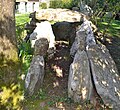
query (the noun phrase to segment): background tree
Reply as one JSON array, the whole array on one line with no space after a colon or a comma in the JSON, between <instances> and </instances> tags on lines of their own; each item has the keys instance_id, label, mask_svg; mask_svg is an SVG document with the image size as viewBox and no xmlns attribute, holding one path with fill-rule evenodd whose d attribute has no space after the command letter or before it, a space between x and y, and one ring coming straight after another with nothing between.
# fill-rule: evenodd
<instances>
[{"instance_id":1,"label":"background tree","mask_svg":"<svg viewBox=\"0 0 120 110\"><path fill-rule=\"evenodd\" d=\"M19 85L17 83L17 77L18 71L20 67L19 66L18 55L17 48L17 44L15 32L15 11L14 7L15 1L13 0L0 0L0 88L0 106L1 104L0 109L3 110L9 109L13 110L18 108L17 103L18 105L18 101L21 96L20 97Z\"/></svg>"},{"instance_id":2,"label":"background tree","mask_svg":"<svg viewBox=\"0 0 120 110\"><path fill-rule=\"evenodd\" d=\"M15 33L15 16L14 3L16 3L12 0L1 0L0 3L0 73L5 73L4 77L5 76L6 78L6 74L7 75L11 75L11 72L13 72L12 67L16 66L14 65L18 60L17 49L17 45ZM12 76L8 77L10 78ZM3 76L2 78L4 78Z\"/></svg>"}]
</instances>

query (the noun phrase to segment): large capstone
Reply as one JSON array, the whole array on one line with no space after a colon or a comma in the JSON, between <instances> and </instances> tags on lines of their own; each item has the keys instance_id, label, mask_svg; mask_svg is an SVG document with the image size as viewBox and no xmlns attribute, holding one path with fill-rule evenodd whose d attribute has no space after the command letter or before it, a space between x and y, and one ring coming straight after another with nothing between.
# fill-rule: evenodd
<instances>
[{"instance_id":1,"label":"large capstone","mask_svg":"<svg viewBox=\"0 0 120 110\"><path fill-rule=\"evenodd\" d=\"M74 11L69 9L60 9L62 8L54 9L51 8L47 9L40 9L38 13L37 12L35 18L39 20L41 20L45 19L49 21L58 21L56 22L60 21L75 22L79 22L82 14L79 12Z\"/></svg>"}]
</instances>

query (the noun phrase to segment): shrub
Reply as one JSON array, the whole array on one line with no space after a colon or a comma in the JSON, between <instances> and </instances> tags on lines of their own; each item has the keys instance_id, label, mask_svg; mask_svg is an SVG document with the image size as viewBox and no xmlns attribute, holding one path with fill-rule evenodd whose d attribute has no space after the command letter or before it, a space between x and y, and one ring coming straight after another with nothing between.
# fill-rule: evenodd
<instances>
[{"instance_id":1,"label":"shrub","mask_svg":"<svg viewBox=\"0 0 120 110\"><path fill-rule=\"evenodd\" d=\"M66 8L71 9L73 6L72 0L62 0L62 8Z\"/></svg>"},{"instance_id":2,"label":"shrub","mask_svg":"<svg viewBox=\"0 0 120 110\"><path fill-rule=\"evenodd\" d=\"M66 8L71 9L72 7L72 0L51 0L50 2L50 6L48 7L53 8Z\"/></svg>"},{"instance_id":3,"label":"shrub","mask_svg":"<svg viewBox=\"0 0 120 110\"><path fill-rule=\"evenodd\" d=\"M50 3L49 7L52 8L61 8L62 4L62 1L60 0L51 0Z\"/></svg>"},{"instance_id":4,"label":"shrub","mask_svg":"<svg viewBox=\"0 0 120 110\"><path fill-rule=\"evenodd\" d=\"M47 4L45 3L41 3L40 6L40 8L45 9L47 9Z\"/></svg>"}]
</instances>

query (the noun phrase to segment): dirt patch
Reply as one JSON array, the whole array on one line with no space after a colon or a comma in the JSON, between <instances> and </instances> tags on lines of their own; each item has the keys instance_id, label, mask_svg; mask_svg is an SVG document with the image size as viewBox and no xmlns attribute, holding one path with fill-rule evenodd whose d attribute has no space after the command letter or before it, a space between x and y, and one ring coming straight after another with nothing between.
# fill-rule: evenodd
<instances>
[{"instance_id":1,"label":"dirt patch","mask_svg":"<svg viewBox=\"0 0 120 110\"><path fill-rule=\"evenodd\" d=\"M56 52L54 58L50 59L49 58L46 62L46 73L44 83L45 91L47 91L47 95L49 96L49 101L53 101L53 105L52 106L60 108L59 105L64 106L61 108L65 108L66 110L66 106L68 109L68 105L65 104L65 101L68 101L67 96L67 91L68 79L69 71L69 67L72 61L71 57L70 59L69 51L69 49L70 51L68 42L64 41L57 41L56 44ZM69 107L69 109L67 110L73 110L73 107Z\"/></svg>"}]
</instances>

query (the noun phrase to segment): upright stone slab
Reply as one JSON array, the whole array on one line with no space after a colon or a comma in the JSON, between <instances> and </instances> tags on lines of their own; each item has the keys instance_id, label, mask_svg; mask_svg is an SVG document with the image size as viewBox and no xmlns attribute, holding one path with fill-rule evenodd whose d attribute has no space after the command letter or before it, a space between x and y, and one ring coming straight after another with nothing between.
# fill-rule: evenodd
<instances>
[{"instance_id":1,"label":"upright stone slab","mask_svg":"<svg viewBox=\"0 0 120 110\"><path fill-rule=\"evenodd\" d=\"M83 50L84 51L78 50L76 54L75 55L73 63L70 66L69 74L68 85L68 96L74 100L75 102L79 102L83 101L82 102L87 100L91 100L90 99L92 95L93 86L92 85L91 75L90 71L88 58L86 52Z\"/></svg>"},{"instance_id":2,"label":"upright stone slab","mask_svg":"<svg viewBox=\"0 0 120 110\"><path fill-rule=\"evenodd\" d=\"M93 14L93 11L91 7L86 4L84 0L82 1L80 1L80 12L84 13L85 15L90 16Z\"/></svg>"},{"instance_id":3,"label":"upright stone slab","mask_svg":"<svg viewBox=\"0 0 120 110\"><path fill-rule=\"evenodd\" d=\"M73 58L74 56L77 51L78 50L82 50L80 51L85 50L86 46L85 48L86 42L86 35L85 31L80 32L82 31L78 31L77 30L76 35L75 41L74 41L70 50L70 54Z\"/></svg>"},{"instance_id":4,"label":"upright stone slab","mask_svg":"<svg viewBox=\"0 0 120 110\"><path fill-rule=\"evenodd\" d=\"M83 22L80 27L79 31L84 32L85 30L86 34L86 49L91 45L96 45L96 43L93 31L92 30L92 22L88 20L84 17L83 18Z\"/></svg>"},{"instance_id":5,"label":"upright stone slab","mask_svg":"<svg viewBox=\"0 0 120 110\"><path fill-rule=\"evenodd\" d=\"M83 16L83 21L84 21L81 25L77 32L76 31L76 36L75 41L74 41L72 46L70 50L70 55L73 56L74 56L76 52L78 49L83 50L89 49L87 48L91 45L96 45L95 37L94 36L91 25L92 23L93 22L89 21L84 17Z\"/></svg>"},{"instance_id":6,"label":"upright stone slab","mask_svg":"<svg viewBox=\"0 0 120 110\"><path fill-rule=\"evenodd\" d=\"M27 77L26 75L25 82L25 87L27 91L27 92L30 96L37 92L38 92L38 91L42 85L44 76L44 68L45 64L43 56L38 55L36 56L32 59L31 65L30 63L30 68L28 70Z\"/></svg>"},{"instance_id":7,"label":"upright stone slab","mask_svg":"<svg viewBox=\"0 0 120 110\"><path fill-rule=\"evenodd\" d=\"M39 55L44 56L46 55L49 45L49 43L47 39L45 38L41 38L37 40L36 40L35 44L34 53L35 56Z\"/></svg>"},{"instance_id":8,"label":"upright stone slab","mask_svg":"<svg viewBox=\"0 0 120 110\"><path fill-rule=\"evenodd\" d=\"M97 92L102 99L105 105L111 106L113 109L114 110L120 110L120 78L118 74L118 72L114 62L110 55L108 50L105 46L101 45L93 45L88 48L88 51L87 51L91 66L92 74L94 82Z\"/></svg>"}]
</instances>

